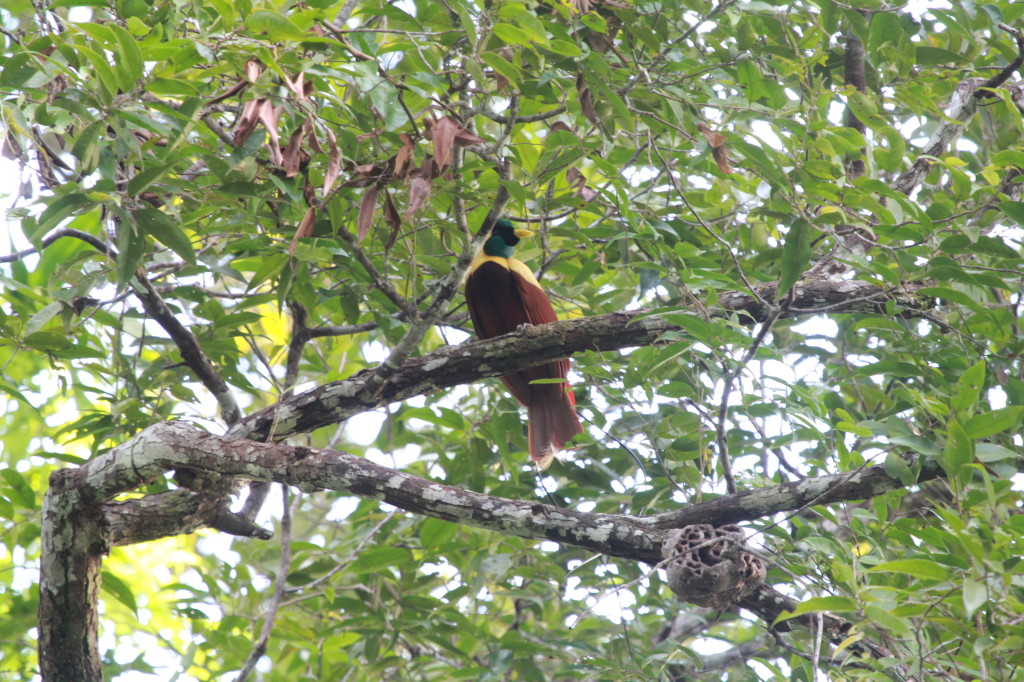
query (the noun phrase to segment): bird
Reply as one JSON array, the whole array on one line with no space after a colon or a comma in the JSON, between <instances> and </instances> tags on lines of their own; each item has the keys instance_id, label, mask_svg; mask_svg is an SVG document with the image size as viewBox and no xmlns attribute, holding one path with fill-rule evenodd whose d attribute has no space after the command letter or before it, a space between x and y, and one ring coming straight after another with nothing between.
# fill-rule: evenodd
<instances>
[{"instance_id":1,"label":"bird","mask_svg":"<svg viewBox=\"0 0 1024 682\"><path fill-rule=\"evenodd\" d=\"M501 219L495 222L490 235L468 269L465 285L465 297L474 329L480 339L494 338L529 326L558 321L554 309L533 273L525 263L512 257L516 246L521 239L533 236L533 232L526 229L516 229L510 221ZM501 380L516 400L527 409L529 450L532 461L543 471L550 465L556 455L573 436L583 431L575 407L575 397L566 379L570 366L568 358L549 362L501 376ZM559 383L530 383L540 379L562 379Z\"/></svg>"}]
</instances>

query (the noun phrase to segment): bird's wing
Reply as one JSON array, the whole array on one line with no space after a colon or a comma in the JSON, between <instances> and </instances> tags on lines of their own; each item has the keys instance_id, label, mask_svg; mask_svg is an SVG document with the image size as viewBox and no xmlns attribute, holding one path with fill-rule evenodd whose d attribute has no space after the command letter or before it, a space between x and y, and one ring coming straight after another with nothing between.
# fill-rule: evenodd
<instances>
[{"instance_id":1,"label":"bird's wing","mask_svg":"<svg viewBox=\"0 0 1024 682\"><path fill-rule=\"evenodd\" d=\"M465 291L468 309L477 335L481 340L510 333L525 324L532 324L523 303L515 277L500 259L489 259L477 264L470 272L466 282ZM527 379L517 374L511 374L501 378L512 394L523 405L529 405L531 392Z\"/></svg>"}]
</instances>

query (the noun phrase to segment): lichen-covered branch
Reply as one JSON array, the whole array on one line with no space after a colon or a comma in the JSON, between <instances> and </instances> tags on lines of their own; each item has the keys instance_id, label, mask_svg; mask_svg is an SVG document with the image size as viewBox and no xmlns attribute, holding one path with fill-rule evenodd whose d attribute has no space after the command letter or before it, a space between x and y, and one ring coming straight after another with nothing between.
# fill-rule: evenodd
<instances>
[{"instance_id":1,"label":"lichen-covered branch","mask_svg":"<svg viewBox=\"0 0 1024 682\"><path fill-rule=\"evenodd\" d=\"M537 363L583 351L610 351L655 343L664 333L681 329L644 311L630 311L563 321L535 327L501 337L444 348L408 361L394 372L371 393L366 390L370 372L363 372L348 379L324 384L310 391L288 398L273 406L245 418L229 431L229 436L259 440L278 439L320 428L390 403L520 369ZM885 314L886 301L895 301L909 316L918 315L924 303L915 296L917 285L907 285L893 292L864 282L820 280L796 285L790 312L783 312L781 318L821 312L844 313L855 312ZM760 288L760 299L737 293L721 295L719 308L711 315L726 316L736 313L746 323L763 322L779 311L768 302L775 297L772 285Z\"/></svg>"},{"instance_id":2,"label":"lichen-covered branch","mask_svg":"<svg viewBox=\"0 0 1024 682\"><path fill-rule=\"evenodd\" d=\"M603 554L657 565L666 529L688 523L691 516L716 526L735 520L756 518L815 504L870 497L905 485L879 466L728 496L682 510L648 517L619 514L588 513L535 502L495 497L426 480L340 452L273 443L262 443L213 435L183 422L163 422L143 431L129 441L75 469L58 472L44 511L48 529L43 537L48 559L42 568L47 608L65 613L68 597L95 601L94 581L98 581L98 558L110 546L132 540L155 539L155 535L145 536L125 520L134 505L148 505L140 519L152 520L154 511L149 498L114 504L111 499L173 469L230 478L280 482L307 490L328 489L378 500L417 514L537 540L550 540ZM205 512L194 504L201 496L189 491L175 491L154 497L186 516L163 527L167 530L190 531ZM740 603L770 623L797 602L764 585ZM850 623L829 615L824 623L830 640L845 636ZM41 640L53 647L69 640L55 623L53 631L41 633ZM921 478L939 476L937 465L925 464ZM786 622L809 625L809 615ZM92 556L95 565L78 568Z\"/></svg>"},{"instance_id":3,"label":"lichen-covered branch","mask_svg":"<svg viewBox=\"0 0 1024 682\"><path fill-rule=\"evenodd\" d=\"M211 434L183 422L165 422L146 429L129 441L70 472L71 483L80 491L84 502L102 503L166 472L178 469L294 485L305 490L328 489L376 499L412 512L454 522L468 524L523 537L554 540L606 554L657 563L661 532L635 516L585 513L532 502L499 498L436 483L375 464L363 458L335 451L234 439Z\"/></svg>"}]
</instances>

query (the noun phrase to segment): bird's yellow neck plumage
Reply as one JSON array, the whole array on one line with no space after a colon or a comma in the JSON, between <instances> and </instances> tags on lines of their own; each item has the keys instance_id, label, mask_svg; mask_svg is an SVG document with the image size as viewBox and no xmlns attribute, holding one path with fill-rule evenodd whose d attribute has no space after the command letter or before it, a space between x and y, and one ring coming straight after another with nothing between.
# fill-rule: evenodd
<instances>
[{"instance_id":1,"label":"bird's yellow neck plumage","mask_svg":"<svg viewBox=\"0 0 1024 682\"><path fill-rule=\"evenodd\" d=\"M541 288L539 283L530 269L526 264L519 260L514 258L507 258L491 256L481 251L471 264L467 272L467 277L471 276L476 269L486 262L494 263L512 272L519 274L524 280L537 287Z\"/></svg>"}]
</instances>

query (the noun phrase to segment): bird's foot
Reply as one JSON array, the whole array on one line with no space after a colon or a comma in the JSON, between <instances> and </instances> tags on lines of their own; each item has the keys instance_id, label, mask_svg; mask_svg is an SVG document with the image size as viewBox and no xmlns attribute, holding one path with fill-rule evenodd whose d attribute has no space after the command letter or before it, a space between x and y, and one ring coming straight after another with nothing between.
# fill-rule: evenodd
<instances>
[{"instance_id":1,"label":"bird's foot","mask_svg":"<svg viewBox=\"0 0 1024 682\"><path fill-rule=\"evenodd\" d=\"M523 323L519 325L515 328L516 333L517 332L521 332L526 330L534 326L533 324L529 323Z\"/></svg>"}]
</instances>

